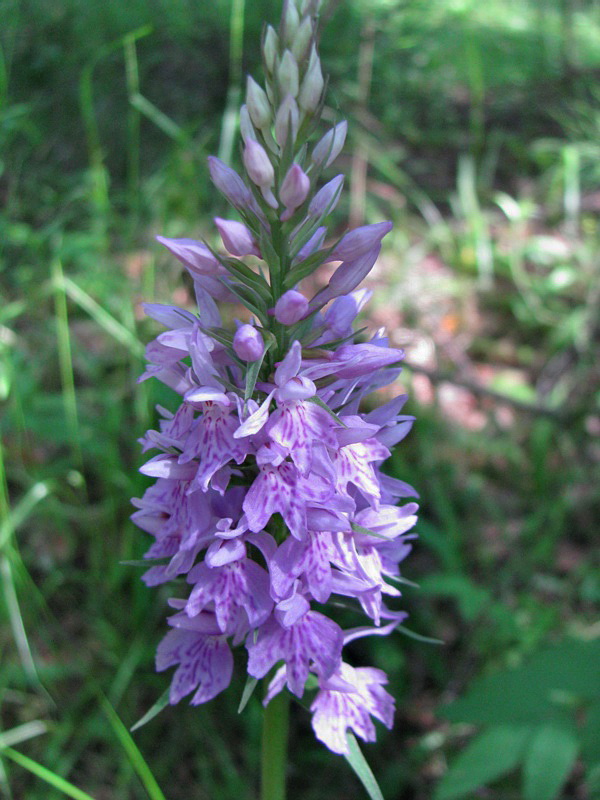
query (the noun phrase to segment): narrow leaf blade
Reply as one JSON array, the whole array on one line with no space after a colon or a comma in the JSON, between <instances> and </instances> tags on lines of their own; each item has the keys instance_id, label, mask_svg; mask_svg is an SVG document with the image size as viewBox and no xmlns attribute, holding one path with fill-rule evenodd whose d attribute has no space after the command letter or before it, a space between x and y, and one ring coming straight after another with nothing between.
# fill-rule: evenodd
<instances>
[{"instance_id":1,"label":"narrow leaf blade","mask_svg":"<svg viewBox=\"0 0 600 800\"><path fill-rule=\"evenodd\" d=\"M160 713L169 703L169 694L170 688L167 688L160 697L146 713L130 728L130 732L134 732L150 721Z\"/></svg>"},{"instance_id":2,"label":"narrow leaf blade","mask_svg":"<svg viewBox=\"0 0 600 800\"><path fill-rule=\"evenodd\" d=\"M42 765L17 751L10 748L6 748L2 750L2 755L7 757L45 782L73 800L94 800L94 798L71 783Z\"/></svg>"},{"instance_id":3,"label":"narrow leaf blade","mask_svg":"<svg viewBox=\"0 0 600 800\"><path fill-rule=\"evenodd\" d=\"M375 777L358 745L355 737L351 732L347 732L347 741L349 750L349 754L344 756L367 792L371 800L384 800L383 795L379 787Z\"/></svg>"}]
</instances>

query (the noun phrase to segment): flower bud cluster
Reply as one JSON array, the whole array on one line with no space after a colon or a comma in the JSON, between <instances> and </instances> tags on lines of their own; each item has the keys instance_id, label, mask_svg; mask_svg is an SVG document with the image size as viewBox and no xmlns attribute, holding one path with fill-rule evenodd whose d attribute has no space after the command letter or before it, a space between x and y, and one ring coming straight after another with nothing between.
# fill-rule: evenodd
<instances>
[{"instance_id":1,"label":"flower bud cluster","mask_svg":"<svg viewBox=\"0 0 600 800\"><path fill-rule=\"evenodd\" d=\"M240 118L243 147L243 176L213 156L208 161L212 180L241 218L213 220L224 248L218 251L193 239L158 239L187 269L195 285L199 313L148 303L145 311L167 329L147 346L148 367L140 380L155 377L174 390L180 401L172 413L162 409L158 429L148 431L141 441L144 449L159 451L140 470L156 480L135 504L134 522L152 538L144 580L150 587L184 577L188 589L171 600L170 630L157 649L157 670L176 667L169 696L173 704L190 693L192 704L205 703L229 685L234 665L232 649L246 647L248 675L256 679L270 676L265 703L282 690L302 698L310 675L318 688L311 701L314 734L336 753L348 753L347 727L367 741L375 740L374 717L390 728L393 722L394 700L383 688L387 679L378 668L354 668L344 660L344 647L359 636L390 634L407 615L389 604L399 598L400 564L410 551L417 508L414 489L381 469L392 449L409 431L413 418L402 414L403 396L369 412L362 410L365 397L396 379L403 352L390 346L382 330L361 342L353 325L371 293L358 287L375 263L390 222L362 226L327 245L327 218L338 202L344 181L340 174L319 187L321 173L343 148L347 123L339 122L312 147L311 139L323 100L324 82L316 47L315 0L287 0L278 31L268 27L263 42L266 88L249 78ZM232 329L223 324L218 303L242 302L249 314ZM320 266L338 261L326 285L311 297L304 283ZM342 629L336 607L341 601L354 610L358 625Z\"/></svg>"}]
</instances>

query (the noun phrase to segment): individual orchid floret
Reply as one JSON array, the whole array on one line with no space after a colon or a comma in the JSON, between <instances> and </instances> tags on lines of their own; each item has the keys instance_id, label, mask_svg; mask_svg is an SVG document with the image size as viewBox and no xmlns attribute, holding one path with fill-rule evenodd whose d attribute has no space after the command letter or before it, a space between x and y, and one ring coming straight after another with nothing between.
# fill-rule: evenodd
<instances>
[{"instance_id":1,"label":"individual orchid floret","mask_svg":"<svg viewBox=\"0 0 600 800\"><path fill-rule=\"evenodd\" d=\"M304 295L295 290L289 290L280 297L275 306L274 311L274 315L278 322L285 325L291 325L295 324L305 317L308 311L308 300Z\"/></svg>"},{"instance_id":2,"label":"individual orchid floret","mask_svg":"<svg viewBox=\"0 0 600 800\"><path fill-rule=\"evenodd\" d=\"M196 689L191 701L192 706L204 703L212 699L230 684L233 668L233 657L229 647L222 637L208 634L190 629L182 629L176 628L168 633L158 647L156 662L157 671L162 671L174 665L179 665L172 682L169 697L171 703L175 704L183 697ZM221 633L216 628L215 633Z\"/></svg>"},{"instance_id":3,"label":"individual orchid floret","mask_svg":"<svg viewBox=\"0 0 600 800\"><path fill-rule=\"evenodd\" d=\"M287 682L290 689L296 696L301 697L311 668L325 681L331 676L340 663L343 640L343 633L337 624L318 612L306 610L299 619L288 627L284 627L273 617L260 629L256 642L247 642L249 656L248 667L249 674L257 678L264 677L271 668L281 660L285 661ZM297 604L302 605L299 598Z\"/></svg>"},{"instance_id":4,"label":"individual orchid floret","mask_svg":"<svg viewBox=\"0 0 600 800\"><path fill-rule=\"evenodd\" d=\"M296 101L292 95L288 93L285 96L276 113L275 120L275 138L281 149L285 146L289 136L291 135L292 142L295 142L298 130L299 122L299 110Z\"/></svg>"},{"instance_id":5,"label":"individual orchid floret","mask_svg":"<svg viewBox=\"0 0 600 800\"><path fill-rule=\"evenodd\" d=\"M319 166L327 167L335 160L341 151L345 142L347 131L347 121L342 121L324 135L315 147L311 156L312 162Z\"/></svg>"},{"instance_id":6,"label":"individual orchid floret","mask_svg":"<svg viewBox=\"0 0 600 800\"><path fill-rule=\"evenodd\" d=\"M253 362L259 360L263 355L265 347L263 338L260 333L254 326L247 324L243 324L237 330L233 338L233 348L237 356L242 360L248 362Z\"/></svg>"},{"instance_id":7,"label":"individual orchid floret","mask_svg":"<svg viewBox=\"0 0 600 800\"><path fill-rule=\"evenodd\" d=\"M282 96L289 94L296 99L299 89L299 76L298 65L290 50L286 49L283 54L277 70L277 76L279 88Z\"/></svg>"},{"instance_id":8,"label":"individual orchid floret","mask_svg":"<svg viewBox=\"0 0 600 800\"><path fill-rule=\"evenodd\" d=\"M261 254L257 243L249 229L243 223L233 220L227 220L217 217L213 220L220 234L224 245L230 254L239 257L243 257L249 255L254 255L260 257Z\"/></svg>"},{"instance_id":9,"label":"individual orchid floret","mask_svg":"<svg viewBox=\"0 0 600 800\"><path fill-rule=\"evenodd\" d=\"M281 201L285 207L285 210L281 216L281 221L285 221L290 218L298 207L304 203L310 188L310 180L306 174L298 164L293 164L288 171L283 181L279 192L279 196Z\"/></svg>"},{"instance_id":10,"label":"individual orchid floret","mask_svg":"<svg viewBox=\"0 0 600 800\"><path fill-rule=\"evenodd\" d=\"M389 681L381 670L366 667L353 669L350 665L342 663L341 667L329 680L325 681L310 707L313 713L312 724L316 736L332 751L340 754L349 755L346 729L351 728L355 734L367 742L375 741L376 733L371 716L382 722L388 729L392 728L394 715L394 698L382 687Z\"/></svg>"},{"instance_id":11,"label":"individual orchid floret","mask_svg":"<svg viewBox=\"0 0 600 800\"><path fill-rule=\"evenodd\" d=\"M264 90L250 75L247 79L246 100L246 105L251 119L256 128L262 129L267 127L271 122L271 107L267 96Z\"/></svg>"}]
</instances>

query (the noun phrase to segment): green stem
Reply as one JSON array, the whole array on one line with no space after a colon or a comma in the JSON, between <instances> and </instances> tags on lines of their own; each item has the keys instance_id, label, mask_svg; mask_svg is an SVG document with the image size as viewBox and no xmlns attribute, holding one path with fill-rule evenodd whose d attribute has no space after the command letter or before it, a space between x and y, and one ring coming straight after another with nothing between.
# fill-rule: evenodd
<instances>
[{"instance_id":1,"label":"green stem","mask_svg":"<svg viewBox=\"0 0 600 800\"><path fill-rule=\"evenodd\" d=\"M264 711L262 737L261 776L261 789L260 800L285 800L286 794L285 777L286 779L289 708L289 696L285 690L274 697Z\"/></svg>"}]
</instances>

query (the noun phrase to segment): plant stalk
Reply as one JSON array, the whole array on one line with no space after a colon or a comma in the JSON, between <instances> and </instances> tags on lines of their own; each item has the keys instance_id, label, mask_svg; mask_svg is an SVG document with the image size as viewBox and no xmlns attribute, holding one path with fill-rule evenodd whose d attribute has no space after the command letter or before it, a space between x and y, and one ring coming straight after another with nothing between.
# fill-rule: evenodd
<instances>
[{"instance_id":1,"label":"plant stalk","mask_svg":"<svg viewBox=\"0 0 600 800\"><path fill-rule=\"evenodd\" d=\"M274 697L264 711L262 735L261 776L261 787L260 800L285 800L286 794L286 780L288 737L289 705L289 696L285 690Z\"/></svg>"}]
</instances>

